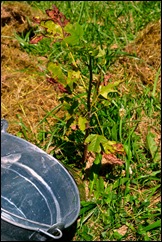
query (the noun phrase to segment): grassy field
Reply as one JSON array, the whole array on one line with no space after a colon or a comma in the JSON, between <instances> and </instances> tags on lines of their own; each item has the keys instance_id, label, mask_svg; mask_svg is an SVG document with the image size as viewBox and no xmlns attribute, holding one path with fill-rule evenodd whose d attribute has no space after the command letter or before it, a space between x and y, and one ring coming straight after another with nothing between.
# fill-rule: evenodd
<instances>
[{"instance_id":1,"label":"grassy field","mask_svg":"<svg viewBox=\"0 0 162 242\"><path fill-rule=\"evenodd\" d=\"M36 121L25 114L24 108L12 117L7 111L8 105L6 100L1 115L17 123L17 135L27 139L58 159L70 170L76 179L81 195L81 208L74 235L68 239L74 241L161 241L161 159L160 155L161 127L161 96L160 79L161 75L160 62L160 22L161 6L160 1L26 1L22 2L31 7L41 19L48 19L44 11L55 5L66 17L75 29L70 29L72 38L67 42L53 40L59 36L44 38L35 44L29 43L33 37L42 33L37 23L33 25L32 18L28 17L29 28L23 32L15 33L14 38L18 41L20 50L33 58L42 58L38 64L44 69L36 72L45 80L46 85L50 86L46 102L47 107L49 99L50 106L43 111L43 116ZM103 151L102 142L98 139L102 136L118 145L124 149L112 156L111 151L114 146L110 143L109 153L104 162L101 157ZM85 147L85 138L91 134L95 134L96 144L89 151L83 162L83 154ZM70 91L66 89L62 76L69 82ZM51 105L50 98L53 92L55 96L55 105ZM72 72L75 81L71 84L68 78ZM57 63L57 68L51 64L51 68L45 63ZM19 72L27 71L28 67L24 66ZM2 100L5 92L2 82ZM38 99L36 90L32 98ZM8 5L8 1L3 1L3 5ZM31 122L36 131L31 130ZM105 86L112 84L109 90ZM87 96L87 92L91 94L89 100ZM55 70L51 75L50 69ZM42 94L42 101L46 95ZM102 87L106 94L97 85ZM93 64L89 57L92 56ZM97 141L102 144L97 146ZM85 128L88 121L88 129ZM115 85L118 81L122 82ZM31 89L26 91L30 93ZM30 105L28 107L30 113Z\"/></svg>"}]
</instances>

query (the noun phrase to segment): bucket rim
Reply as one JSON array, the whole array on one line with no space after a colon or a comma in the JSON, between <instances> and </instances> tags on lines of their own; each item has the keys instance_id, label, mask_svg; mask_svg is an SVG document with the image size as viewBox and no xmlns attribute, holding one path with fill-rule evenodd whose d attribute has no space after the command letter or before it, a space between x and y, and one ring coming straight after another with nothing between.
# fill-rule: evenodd
<instances>
[{"instance_id":1,"label":"bucket rim","mask_svg":"<svg viewBox=\"0 0 162 242\"><path fill-rule=\"evenodd\" d=\"M41 223L31 220L24 218L23 218L8 211L2 208L1 209L1 219L5 221L18 227L24 228L25 229L34 230L45 229L47 230L54 226L58 226L56 225L60 223L57 223L52 225L48 225L43 223ZM29 225L24 225L26 224L21 223L21 221L24 221L29 223ZM20 222L14 221L14 218L16 218L20 220Z\"/></svg>"},{"instance_id":2,"label":"bucket rim","mask_svg":"<svg viewBox=\"0 0 162 242\"><path fill-rule=\"evenodd\" d=\"M54 224L51 226L47 226L46 224L41 224L37 222L35 223L42 225L38 227L33 227L18 223L18 222L13 221L6 217L4 215L2 210L6 211L4 210L6 209L1 208L1 220L3 220L3 221L13 225L19 228L24 229L29 231L33 231L33 233L29 235L31 239L33 237L35 233L40 233L49 237L50 238L56 239L60 239L63 235L62 231L64 228L64 224L62 223L58 223ZM57 232L57 235L54 235L55 232ZM42 226L46 225L46 228ZM13 213L7 212L11 214ZM17 216L15 217L20 217L18 216ZM2 224L2 221L1 222Z\"/></svg>"}]
</instances>

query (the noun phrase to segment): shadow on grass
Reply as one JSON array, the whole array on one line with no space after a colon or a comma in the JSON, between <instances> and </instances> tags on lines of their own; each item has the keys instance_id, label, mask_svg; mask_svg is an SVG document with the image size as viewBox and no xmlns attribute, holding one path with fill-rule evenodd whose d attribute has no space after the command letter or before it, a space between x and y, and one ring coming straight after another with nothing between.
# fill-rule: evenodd
<instances>
[{"instance_id":1,"label":"shadow on grass","mask_svg":"<svg viewBox=\"0 0 162 242\"><path fill-rule=\"evenodd\" d=\"M84 148L84 144L83 139L84 137L82 133L79 130L72 132L73 133L68 136L68 141L64 140L66 139L60 136L56 140L56 137L54 141L54 146L59 147L60 147L60 152L57 152L52 155L60 161L68 165L74 165L74 167L79 168L79 169L83 167L83 165L81 161L82 159Z\"/></svg>"}]
</instances>

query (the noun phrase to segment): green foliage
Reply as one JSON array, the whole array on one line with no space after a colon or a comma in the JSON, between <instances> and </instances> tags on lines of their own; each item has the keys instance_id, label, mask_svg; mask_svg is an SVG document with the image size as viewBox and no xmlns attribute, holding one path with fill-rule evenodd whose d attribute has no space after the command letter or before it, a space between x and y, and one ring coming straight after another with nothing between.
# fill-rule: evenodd
<instances>
[{"instance_id":1,"label":"green foliage","mask_svg":"<svg viewBox=\"0 0 162 242\"><path fill-rule=\"evenodd\" d=\"M160 235L161 203L159 199L160 193L160 168L158 147L152 132L147 132L146 143L142 142L142 138L138 131L138 126L141 122L143 113L151 119L155 111L159 113L160 107L159 97L155 96L160 67L152 92L148 87L144 87L142 93L135 93L131 90L122 96L116 91L122 80L115 82L110 79L105 85L104 78L114 60L120 56L127 54L122 51L124 46L135 38L138 32L150 22L160 19L160 1L132 1L128 2L120 1L95 1L82 2L69 1L65 2L31 1L30 4L43 10L50 9L54 3L66 16L70 21L66 25L61 27L58 23L54 23L50 20L41 22L44 37L34 45L29 43L29 35L21 36L19 40L22 47L27 51L39 55L46 55L48 59L47 70L48 75L68 90L60 94L60 105L52 109L39 123L40 129L37 140L39 146L46 143L43 147L46 151L50 147L54 147L51 154L65 163L77 167L82 170L83 166L82 159L85 147L91 152L95 153L93 164L88 176L89 188L89 199L81 201L81 209L79 218L77 222L77 230L74 240L87 241L137 240L141 241L160 241ZM116 158L121 157L125 163L121 166L113 167L101 167L102 155L114 154ZM28 128L24 126L20 118L20 124L22 128L22 133L27 139ZM60 119L56 116L58 110L64 110L64 116ZM58 121L53 126L47 122L49 117ZM46 132L44 126L49 126L50 131ZM109 48L116 43L117 49ZM93 80L95 75L100 76L97 80ZM159 115L155 125L160 123ZM120 115L124 109L124 116ZM124 146L118 146L122 142Z\"/></svg>"},{"instance_id":2,"label":"green foliage","mask_svg":"<svg viewBox=\"0 0 162 242\"><path fill-rule=\"evenodd\" d=\"M92 151L95 153L101 153L101 149L100 145L103 147L105 152L113 152L113 143L109 142L103 135L94 134L88 135L94 130L90 127L92 112L92 104L91 99L96 101L94 106L93 104L93 114L97 115L97 105L100 101L99 97L101 96L105 99L109 99L108 94L112 92L116 92L115 87L119 85L122 81L118 81L113 83L109 83L105 86L101 86L101 82L97 85L92 86L93 76L93 72L94 60L97 64L99 58L99 63L101 62L100 58L105 58L106 51L99 46L92 49L91 44L85 46L84 43L88 41L83 38L84 32L84 26L82 26L78 23L71 24L62 13L58 13L59 9L55 6L52 7L54 8L46 11L51 19L43 20L39 20L41 29L43 28L42 39L40 36L41 32L39 32L39 37L35 36L30 42L35 44L44 38L50 37L54 42L60 42L60 48L66 48L71 59L73 64L77 67L74 56L76 49L80 53L81 59L85 65L88 65L89 73L89 89L83 91L87 92L87 100L85 95L84 107L82 110L78 109L76 114L76 108L79 102L75 98L73 103L66 100L70 99L69 94L71 94L71 97L76 97L77 90L81 85L79 79L83 80L82 73L78 70L76 71L67 69L67 74L63 73L63 68L61 63L48 62L47 69L50 73L55 82L59 82L63 87L67 89L68 94L63 95L61 99L63 103L64 110L68 111L68 115L66 118L69 124L68 125L68 130L72 125L76 124L76 115L78 118L78 129L85 133L85 141L86 145L84 155L86 151L87 153L86 147L88 144L88 151ZM84 57L89 58L89 62L84 63ZM86 87L86 83L83 83L83 86ZM83 45L81 45L81 41L83 41ZM75 88L76 92L73 92ZM83 158L84 162L85 160L84 156ZM74 48L72 47L77 46Z\"/></svg>"},{"instance_id":3,"label":"green foliage","mask_svg":"<svg viewBox=\"0 0 162 242\"><path fill-rule=\"evenodd\" d=\"M63 38L63 32L61 26L59 24L55 24L52 20L43 20L40 22L40 26L46 29L47 35L45 36L49 37L53 37L52 38L56 35L57 35L57 37Z\"/></svg>"},{"instance_id":4,"label":"green foliage","mask_svg":"<svg viewBox=\"0 0 162 242\"><path fill-rule=\"evenodd\" d=\"M107 141L107 139L103 136L101 135L91 134L86 138L85 143L89 143L88 148L88 150L93 152L100 153L101 151L101 145L104 146L104 145Z\"/></svg>"},{"instance_id":5,"label":"green foliage","mask_svg":"<svg viewBox=\"0 0 162 242\"><path fill-rule=\"evenodd\" d=\"M74 45L79 45L80 43L80 41L81 39L82 41L84 32L82 26L78 23L70 24L70 23L66 25L64 29L66 32L70 34L70 36L66 37L65 39L64 37L64 42L68 44L73 46Z\"/></svg>"},{"instance_id":6,"label":"green foliage","mask_svg":"<svg viewBox=\"0 0 162 242\"><path fill-rule=\"evenodd\" d=\"M85 131L86 129L87 119L85 117L79 116L78 121L78 126L81 131Z\"/></svg>"},{"instance_id":7,"label":"green foliage","mask_svg":"<svg viewBox=\"0 0 162 242\"><path fill-rule=\"evenodd\" d=\"M106 86L101 86L99 91L99 95L100 95L106 99L108 98L108 94L112 92L116 92L118 91L114 89L116 85L117 86L123 81L117 81L113 83L110 83Z\"/></svg>"},{"instance_id":8,"label":"green foliage","mask_svg":"<svg viewBox=\"0 0 162 242\"><path fill-rule=\"evenodd\" d=\"M50 61L47 65L48 72L49 71L52 75L52 77L61 83L61 84L66 85L65 79L66 77L63 73L60 65L58 64L52 63Z\"/></svg>"},{"instance_id":9,"label":"green foliage","mask_svg":"<svg viewBox=\"0 0 162 242\"><path fill-rule=\"evenodd\" d=\"M153 162L159 162L160 160L160 154L158 152L158 148L155 142L155 139L154 141L155 135L153 133L149 132L147 135L146 140L147 138L147 147L151 155L151 159L152 157Z\"/></svg>"}]
</instances>

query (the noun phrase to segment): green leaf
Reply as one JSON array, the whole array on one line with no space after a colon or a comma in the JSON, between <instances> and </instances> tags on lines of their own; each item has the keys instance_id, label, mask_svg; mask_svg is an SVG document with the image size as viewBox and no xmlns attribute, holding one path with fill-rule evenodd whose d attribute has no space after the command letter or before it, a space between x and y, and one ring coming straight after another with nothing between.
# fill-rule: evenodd
<instances>
[{"instance_id":1,"label":"green leaf","mask_svg":"<svg viewBox=\"0 0 162 242\"><path fill-rule=\"evenodd\" d=\"M104 49L101 49L100 45L99 47L99 51L97 56L94 57L97 58L105 56L106 53Z\"/></svg>"},{"instance_id":2,"label":"green leaf","mask_svg":"<svg viewBox=\"0 0 162 242\"><path fill-rule=\"evenodd\" d=\"M99 173L101 165L102 155L98 153L97 155L96 153L96 157L93 163L90 176L89 178L90 178L89 188L90 190L90 195L94 189L94 187L96 187L99 177Z\"/></svg>"},{"instance_id":3,"label":"green leaf","mask_svg":"<svg viewBox=\"0 0 162 242\"><path fill-rule=\"evenodd\" d=\"M157 174L161 173L161 170L157 171L155 171L150 174L138 176L136 179L137 180L141 179L148 178L151 180L157 179L156 178ZM160 180L160 179L159 178L159 180Z\"/></svg>"},{"instance_id":4,"label":"green leaf","mask_svg":"<svg viewBox=\"0 0 162 242\"><path fill-rule=\"evenodd\" d=\"M148 133L146 138L147 146L147 147L149 151L154 162L160 161L160 154L156 151L158 151L158 148L154 139L155 137L155 135L153 133L149 132Z\"/></svg>"},{"instance_id":5,"label":"green leaf","mask_svg":"<svg viewBox=\"0 0 162 242\"><path fill-rule=\"evenodd\" d=\"M71 34L71 35L65 38L64 37L64 42L68 44L75 45L79 44L80 40L83 39L83 34L84 32L82 26L78 23L70 24L69 22L65 27L64 29L66 32Z\"/></svg>"},{"instance_id":6,"label":"green leaf","mask_svg":"<svg viewBox=\"0 0 162 242\"><path fill-rule=\"evenodd\" d=\"M42 20L40 24L40 26L46 28L47 33L53 35L53 37L56 36L60 38L61 38L65 37L63 36L63 32L61 26L58 24L54 23L54 21L50 20Z\"/></svg>"},{"instance_id":7,"label":"green leaf","mask_svg":"<svg viewBox=\"0 0 162 242\"><path fill-rule=\"evenodd\" d=\"M100 153L101 151L101 145L102 145L107 142L107 139L102 135L94 134L89 135L86 139L85 142L86 143L90 144L88 146L88 150L96 153Z\"/></svg>"},{"instance_id":8,"label":"green leaf","mask_svg":"<svg viewBox=\"0 0 162 242\"><path fill-rule=\"evenodd\" d=\"M127 144L124 144L124 149L128 158L128 160L131 160L132 158L132 152L130 148Z\"/></svg>"},{"instance_id":9,"label":"green leaf","mask_svg":"<svg viewBox=\"0 0 162 242\"><path fill-rule=\"evenodd\" d=\"M145 227L139 228L138 232L139 234L143 234L143 232L145 232L149 231L153 229L155 229L159 227L161 227L161 220L157 220L157 221Z\"/></svg>"},{"instance_id":10,"label":"green leaf","mask_svg":"<svg viewBox=\"0 0 162 242\"><path fill-rule=\"evenodd\" d=\"M89 201L91 202L81 201L81 208L79 216L80 215L81 215L87 212L87 211L91 210L97 206L96 203Z\"/></svg>"},{"instance_id":11,"label":"green leaf","mask_svg":"<svg viewBox=\"0 0 162 242\"><path fill-rule=\"evenodd\" d=\"M110 83L106 86L100 86L99 91L99 95L100 95L106 99L108 98L108 94L112 92L118 92L118 91L114 89L114 88L120 84L122 82L123 82L123 80L121 81L116 81L112 83Z\"/></svg>"},{"instance_id":12,"label":"green leaf","mask_svg":"<svg viewBox=\"0 0 162 242\"><path fill-rule=\"evenodd\" d=\"M47 70L51 73L52 77L62 84L66 86L66 77L63 73L60 65L52 62L49 62L47 65Z\"/></svg>"},{"instance_id":13,"label":"green leaf","mask_svg":"<svg viewBox=\"0 0 162 242\"><path fill-rule=\"evenodd\" d=\"M124 178L120 178L114 182L112 188L115 189L118 187L122 186L123 185L127 182L130 181L130 178L122 177Z\"/></svg>"},{"instance_id":14,"label":"green leaf","mask_svg":"<svg viewBox=\"0 0 162 242\"><path fill-rule=\"evenodd\" d=\"M104 151L107 153L114 153L116 150L114 145L118 143L114 141L110 141L108 139L106 143L103 143Z\"/></svg>"},{"instance_id":15,"label":"green leaf","mask_svg":"<svg viewBox=\"0 0 162 242\"><path fill-rule=\"evenodd\" d=\"M78 124L79 128L81 131L85 131L86 127L87 119L85 117L79 116L78 120Z\"/></svg>"},{"instance_id":16,"label":"green leaf","mask_svg":"<svg viewBox=\"0 0 162 242\"><path fill-rule=\"evenodd\" d=\"M104 194L105 189L104 191L105 186L104 185L104 181L102 177L98 177L97 181L96 179L96 185L95 183L96 187L96 190L94 192L95 197L98 199L101 195L103 192Z\"/></svg>"},{"instance_id":17,"label":"green leaf","mask_svg":"<svg viewBox=\"0 0 162 242\"><path fill-rule=\"evenodd\" d=\"M75 72L77 71L73 71L69 70L68 72L68 76L66 82L69 87L70 87L71 91L73 91L73 83L76 83L78 80L80 76L80 71Z\"/></svg>"},{"instance_id":18,"label":"green leaf","mask_svg":"<svg viewBox=\"0 0 162 242\"><path fill-rule=\"evenodd\" d=\"M121 239L123 236L119 233L116 231L113 233L114 238L117 240L121 240Z\"/></svg>"}]
</instances>

